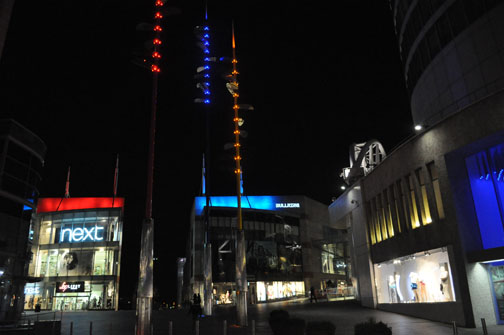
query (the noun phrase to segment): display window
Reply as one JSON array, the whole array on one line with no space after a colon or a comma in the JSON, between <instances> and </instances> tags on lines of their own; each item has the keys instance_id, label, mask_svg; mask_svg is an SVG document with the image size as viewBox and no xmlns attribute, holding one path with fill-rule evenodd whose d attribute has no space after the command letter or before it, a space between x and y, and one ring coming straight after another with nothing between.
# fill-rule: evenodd
<instances>
[{"instance_id":1,"label":"display window","mask_svg":"<svg viewBox=\"0 0 504 335\"><path fill-rule=\"evenodd\" d=\"M491 282L492 283L493 293L495 300L495 307L497 319L501 325L504 323L504 262L496 262L491 264L489 269Z\"/></svg>"},{"instance_id":2,"label":"display window","mask_svg":"<svg viewBox=\"0 0 504 335\"><path fill-rule=\"evenodd\" d=\"M35 268L35 276L83 276L114 275L114 262L116 257L116 253L114 249L102 248L72 249L62 248L60 249L42 250L38 253L37 260L37 264Z\"/></svg>"},{"instance_id":3,"label":"display window","mask_svg":"<svg viewBox=\"0 0 504 335\"><path fill-rule=\"evenodd\" d=\"M422 252L374 265L376 286L378 298L378 303L417 303L448 302L455 301L455 296L453 288L453 283L448 254L445 248L441 248Z\"/></svg>"},{"instance_id":4,"label":"display window","mask_svg":"<svg viewBox=\"0 0 504 335\"><path fill-rule=\"evenodd\" d=\"M304 289L304 282L262 282L260 281L256 283L256 292L258 301L264 301L281 299L293 297L298 296L303 296L305 292Z\"/></svg>"}]
</instances>

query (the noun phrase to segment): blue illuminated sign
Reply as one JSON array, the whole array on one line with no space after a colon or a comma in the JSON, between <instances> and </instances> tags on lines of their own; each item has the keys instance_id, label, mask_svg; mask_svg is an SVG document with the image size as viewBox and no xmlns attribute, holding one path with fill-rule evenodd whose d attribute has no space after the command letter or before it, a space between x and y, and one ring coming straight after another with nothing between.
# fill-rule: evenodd
<instances>
[{"instance_id":1,"label":"blue illuminated sign","mask_svg":"<svg viewBox=\"0 0 504 335\"><path fill-rule=\"evenodd\" d=\"M77 242L82 242L101 241L104 239L103 234L101 231L104 230L104 227L96 226L90 228L86 227L82 228L78 227L79 228L65 228L61 229L59 243L70 242L70 243Z\"/></svg>"},{"instance_id":2,"label":"blue illuminated sign","mask_svg":"<svg viewBox=\"0 0 504 335\"><path fill-rule=\"evenodd\" d=\"M300 202L285 202L285 197L273 196L242 196L242 208L256 209L261 210L270 210L272 211L280 209L297 209L301 208ZM210 206L213 207L237 208L237 196L212 196L210 199ZM195 211L197 215L201 215L206 204L206 197L196 197L195 202Z\"/></svg>"}]
</instances>

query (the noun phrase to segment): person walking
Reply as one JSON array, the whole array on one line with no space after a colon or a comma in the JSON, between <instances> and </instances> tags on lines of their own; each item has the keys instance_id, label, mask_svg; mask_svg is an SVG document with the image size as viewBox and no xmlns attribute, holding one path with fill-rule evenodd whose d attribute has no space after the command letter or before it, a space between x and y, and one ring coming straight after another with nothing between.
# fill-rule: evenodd
<instances>
[{"instance_id":1,"label":"person walking","mask_svg":"<svg viewBox=\"0 0 504 335\"><path fill-rule=\"evenodd\" d=\"M314 287L312 286L310 289L310 302L312 303L314 299L316 304L317 302L317 298L316 296Z\"/></svg>"}]
</instances>

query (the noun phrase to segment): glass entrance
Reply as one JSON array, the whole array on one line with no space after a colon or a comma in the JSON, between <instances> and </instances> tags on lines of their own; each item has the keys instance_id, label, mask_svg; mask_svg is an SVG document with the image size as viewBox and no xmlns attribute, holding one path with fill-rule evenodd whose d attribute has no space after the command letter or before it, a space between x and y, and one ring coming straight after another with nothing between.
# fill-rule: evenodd
<instances>
[{"instance_id":1,"label":"glass entrance","mask_svg":"<svg viewBox=\"0 0 504 335\"><path fill-rule=\"evenodd\" d=\"M63 311L71 311L86 310L88 309L89 297L85 296L87 297L56 297L55 300L54 310Z\"/></svg>"}]
</instances>

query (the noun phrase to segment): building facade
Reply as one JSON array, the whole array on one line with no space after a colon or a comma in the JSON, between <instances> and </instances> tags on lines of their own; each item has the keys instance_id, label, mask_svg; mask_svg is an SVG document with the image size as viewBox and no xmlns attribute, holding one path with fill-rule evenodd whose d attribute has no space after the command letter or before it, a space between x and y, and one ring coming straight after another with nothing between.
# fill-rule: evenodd
<instances>
[{"instance_id":1,"label":"building facade","mask_svg":"<svg viewBox=\"0 0 504 335\"><path fill-rule=\"evenodd\" d=\"M33 222L33 257L29 267L29 275L39 280L25 285L25 294L24 307L26 311L34 309L70 311L81 310L118 310L120 267L120 260L122 241L122 221L124 205L124 198L40 198L37 208L37 213Z\"/></svg>"},{"instance_id":2,"label":"building facade","mask_svg":"<svg viewBox=\"0 0 504 335\"><path fill-rule=\"evenodd\" d=\"M303 297L314 287L320 295L329 293L329 298L353 296L350 261L345 227L331 226L328 219L327 206L303 196L243 196L243 221L247 250L246 258L247 264L248 295L251 303L256 303ZM235 255L236 197L211 197L210 201L209 240L212 245L212 261L213 299L215 304L235 303ZM186 285L184 295L187 302L195 292L204 297L203 248L205 229L203 216L206 199L202 197L196 197L191 222L191 227L184 273Z\"/></svg>"},{"instance_id":3,"label":"building facade","mask_svg":"<svg viewBox=\"0 0 504 335\"><path fill-rule=\"evenodd\" d=\"M484 318L487 324L504 324L504 199L503 195L504 159L504 46L504 1L433 1L391 1L408 90L411 95L412 116L415 124L424 127L417 134L392 152L368 174L351 185L329 208L331 221L350 219L354 243L351 247L362 305L443 322L452 322L469 327L481 327L480 319Z\"/></svg>"},{"instance_id":4,"label":"building facade","mask_svg":"<svg viewBox=\"0 0 504 335\"><path fill-rule=\"evenodd\" d=\"M0 322L14 321L18 319L23 309L23 290L26 282L31 280L27 275L28 264L32 256L30 250L31 246L29 238L30 224L33 210L39 194L37 189L47 147L41 139L18 123L12 120L0 120L0 271Z\"/></svg>"}]
</instances>

